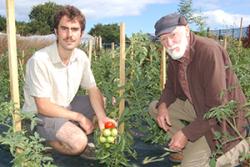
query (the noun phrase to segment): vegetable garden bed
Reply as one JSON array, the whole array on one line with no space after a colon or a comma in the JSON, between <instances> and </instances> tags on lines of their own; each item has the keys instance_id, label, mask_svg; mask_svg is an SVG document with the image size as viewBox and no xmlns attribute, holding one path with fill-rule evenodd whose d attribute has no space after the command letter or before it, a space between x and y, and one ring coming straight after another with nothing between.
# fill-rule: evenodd
<instances>
[{"instance_id":1,"label":"vegetable garden bed","mask_svg":"<svg viewBox=\"0 0 250 167\"><path fill-rule=\"evenodd\" d=\"M137 133L134 133L134 143L133 147L136 151L137 153L137 157L136 159L132 158L130 158L129 157L131 166L136 167L142 167L140 166L147 167L171 167L179 164L173 162L169 161L168 156L163 157L165 158L161 158L159 157L165 153L165 151L162 146L155 144L146 143L142 140L141 139L142 135ZM100 161L97 160L92 160L84 159L79 156L68 156L60 154L56 152L52 151L49 156L52 156L54 160L54 164L59 167L103 167L104 165L98 162ZM0 156L1 158L0 163L0 167L10 167L12 166L11 161L12 161L12 157L8 149L7 149L0 145ZM150 162L146 164L145 165L143 160L147 157L151 158L155 157L156 162Z\"/></svg>"}]
</instances>

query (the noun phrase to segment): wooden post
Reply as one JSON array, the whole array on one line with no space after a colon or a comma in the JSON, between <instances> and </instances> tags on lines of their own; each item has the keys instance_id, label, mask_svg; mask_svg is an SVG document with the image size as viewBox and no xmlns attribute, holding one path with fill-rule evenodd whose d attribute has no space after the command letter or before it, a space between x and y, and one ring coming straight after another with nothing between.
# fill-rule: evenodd
<instances>
[{"instance_id":1,"label":"wooden post","mask_svg":"<svg viewBox=\"0 0 250 167\"><path fill-rule=\"evenodd\" d=\"M111 44L111 48L112 58L113 60L115 56L114 52L115 48L114 42L112 42Z\"/></svg>"},{"instance_id":2,"label":"wooden post","mask_svg":"<svg viewBox=\"0 0 250 167\"><path fill-rule=\"evenodd\" d=\"M120 89L120 91L119 93L121 98L124 95L125 90L124 85L125 87L125 25L126 24L122 23L120 25L120 82L120 86L124 88ZM122 98L119 104L119 116L120 118L123 113L125 108L125 100L126 99ZM123 133L124 131L124 124L121 124L119 128L120 133Z\"/></svg>"},{"instance_id":3,"label":"wooden post","mask_svg":"<svg viewBox=\"0 0 250 167\"><path fill-rule=\"evenodd\" d=\"M15 110L13 115L13 119L14 131L21 131L21 122L19 113L20 105L19 93L18 76L18 68L17 57L16 38L16 34L15 19L15 15L14 0L6 0L7 14L7 24L8 44L8 49L10 77L10 84L11 98L15 105Z\"/></svg>"},{"instance_id":4,"label":"wooden post","mask_svg":"<svg viewBox=\"0 0 250 167\"><path fill-rule=\"evenodd\" d=\"M160 81L160 89L163 90L165 85L166 79L166 50L164 46L162 48L161 60L160 67L160 78L161 76Z\"/></svg>"},{"instance_id":5,"label":"wooden post","mask_svg":"<svg viewBox=\"0 0 250 167\"><path fill-rule=\"evenodd\" d=\"M224 40L223 43L224 41L223 46L226 51L227 49L227 36L224 36Z\"/></svg>"},{"instance_id":6,"label":"wooden post","mask_svg":"<svg viewBox=\"0 0 250 167\"><path fill-rule=\"evenodd\" d=\"M99 47L99 41L98 43L99 39L96 35L95 40L95 50L97 51Z\"/></svg>"},{"instance_id":7,"label":"wooden post","mask_svg":"<svg viewBox=\"0 0 250 167\"><path fill-rule=\"evenodd\" d=\"M91 64L92 55L92 50L93 46L92 48L93 44L92 39L89 39L88 48L88 55L90 63L91 65L92 63Z\"/></svg>"},{"instance_id":8,"label":"wooden post","mask_svg":"<svg viewBox=\"0 0 250 167\"><path fill-rule=\"evenodd\" d=\"M242 28L243 18L241 16L240 29L240 33L239 42L239 46L241 46L241 42L242 34Z\"/></svg>"},{"instance_id":9,"label":"wooden post","mask_svg":"<svg viewBox=\"0 0 250 167\"><path fill-rule=\"evenodd\" d=\"M103 37L99 36L99 50L103 49L102 48L102 38Z\"/></svg>"}]
</instances>

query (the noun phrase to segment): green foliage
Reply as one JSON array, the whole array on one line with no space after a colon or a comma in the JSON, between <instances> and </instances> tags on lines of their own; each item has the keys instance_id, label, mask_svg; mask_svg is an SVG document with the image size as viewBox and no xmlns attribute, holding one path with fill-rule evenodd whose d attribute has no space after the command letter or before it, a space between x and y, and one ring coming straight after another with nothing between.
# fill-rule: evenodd
<instances>
[{"instance_id":1,"label":"green foliage","mask_svg":"<svg viewBox=\"0 0 250 167\"><path fill-rule=\"evenodd\" d=\"M237 106L236 107L236 103L235 101L231 101L229 102L225 105L218 106L210 109L209 114L208 112L205 116L205 118L209 119L207 118L216 118L219 122L223 122L222 121L227 119L228 118L233 118L235 117L235 113L234 110L235 110Z\"/></svg>"},{"instance_id":2,"label":"green foliage","mask_svg":"<svg viewBox=\"0 0 250 167\"><path fill-rule=\"evenodd\" d=\"M7 54L5 54L0 57L0 85L1 89L0 94L0 103L3 102L4 102L10 99L10 93L9 84L10 86L9 79L9 74L8 59Z\"/></svg>"},{"instance_id":3,"label":"green foliage","mask_svg":"<svg viewBox=\"0 0 250 167\"><path fill-rule=\"evenodd\" d=\"M45 2L47 3L36 5L38 6L33 6L31 11L29 15L30 21L31 22L24 22L16 21L16 28L17 34L24 35L28 35L32 34L32 35L36 34L43 35L50 34L54 32L54 27L53 29L54 23L54 17L55 13L63 6L57 4L53 2ZM6 32L6 18L2 16L0 16L0 32Z\"/></svg>"},{"instance_id":4,"label":"green foliage","mask_svg":"<svg viewBox=\"0 0 250 167\"><path fill-rule=\"evenodd\" d=\"M110 43L114 42L115 44L119 44L119 38L120 34L119 25L117 23L113 24L99 24L101 23L94 25L94 27L90 29L89 34L93 36L101 36L102 38L102 42L105 43Z\"/></svg>"},{"instance_id":5,"label":"green foliage","mask_svg":"<svg viewBox=\"0 0 250 167\"><path fill-rule=\"evenodd\" d=\"M0 32L6 32L6 18L5 17L0 15Z\"/></svg>"},{"instance_id":6,"label":"green foliage","mask_svg":"<svg viewBox=\"0 0 250 167\"><path fill-rule=\"evenodd\" d=\"M233 66L235 72L236 72L238 79L239 77L240 84L248 100L249 98L250 100L250 83L249 85L250 77L250 60L249 56L250 52L250 48L246 48L240 47L238 45L238 41L231 41L230 47L228 47L228 52L230 56Z\"/></svg>"},{"instance_id":7,"label":"green foliage","mask_svg":"<svg viewBox=\"0 0 250 167\"><path fill-rule=\"evenodd\" d=\"M30 30L29 29L29 33L34 34L38 34L42 35L49 34L54 32L54 16L57 11L61 8L61 5L57 5L56 3L50 2L45 2L47 3L37 5L33 7L30 14L29 13L29 17L31 21L28 25Z\"/></svg>"},{"instance_id":8,"label":"green foliage","mask_svg":"<svg viewBox=\"0 0 250 167\"><path fill-rule=\"evenodd\" d=\"M24 35L30 35L28 34L37 35L35 34L40 35L44 35L53 33L53 29L52 31L51 28L48 24L45 24L44 22L37 20L35 20L26 24L27 29L25 33L27 33Z\"/></svg>"},{"instance_id":9,"label":"green foliage","mask_svg":"<svg viewBox=\"0 0 250 167\"><path fill-rule=\"evenodd\" d=\"M0 103L0 125L5 131L0 134L0 144L3 145L7 146L14 158L12 161L14 167L38 167L43 166L52 167L55 165L52 165L53 160L51 157L44 155L44 150L45 152L48 148L49 147L44 147L42 143L45 139L41 139L37 133L32 134L28 133L28 129L24 129L21 131L15 131L14 126L12 120L12 116L14 112L15 109L13 104L8 102L4 102ZM32 131L36 121L34 114L28 113L30 114L25 114L21 113L20 118L21 116L21 120L31 120L31 129Z\"/></svg>"},{"instance_id":10,"label":"green foliage","mask_svg":"<svg viewBox=\"0 0 250 167\"><path fill-rule=\"evenodd\" d=\"M198 12L197 11L196 9L193 9L192 4L192 0L180 0L178 12L182 15L186 17L188 22L188 23L192 24L193 23L197 25L199 29L199 35L204 36L208 35L206 34L205 25L205 20L206 18L200 15L194 14Z\"/></svg>"},{"instance_id":11,"label":"green foliage","mask_svg":"<svg viewBox=\"0 0 250 167\"><path fill-rule=\"evenodd\" d=\"M159 98L160 94L160 58L161 54L159 51L159 46L151 42L146 34L137 33L130 38L130 44L126 52L126 80L124 97L126 101L127 120L125 121L125 125L128 125L127 130L133 129L137 129L146 135L145 136L144 141L159 144L165 144L170 137L161 129L157 126L155 121L148 115L148 106L151 101ZM122 88L119 84L119 50L113 51L116 57L112 58L112 53L109 49L102 52L91 60L93 60L92 67L97 83L107 100L107 111L108 115L112 115L113 119L118 119L118 111L114 111L113 107L117 107L118 103L122 97L119 97L118 90ZM112 105L112 98L115 98L117 102L115 105Z\"/></svg>"},{"instance_id":12,"label":"green foliage","mask_svg":"<svg viewBox=\"0 0 250 167\"><path fill-rule=\"evenodd\" d=\"M26 113L20 113L21 120L26 120L30 122L29 126L24 125L22 131L18 132L14 131L14 125L12 121L12 116L14 112L14 105L10 101L10 87L8 55L7 52L0 57L0 85L1 89L0 94L0 127L5 130L0 134L0 145L5 145L10 151L13 156L14 157L12 161L14 166L18 167L22 166L23 167L40 167L41 165L49 167L53 167L52 163L53 161L51 157L44 155L44 153L48 148L43 146L44 140L39 137L37 133L31 133L31 132L36 124L36 118L33 114L29 113L25 114ZM24 57L20 56L21 55L18 51L18 73L19 83L20 99L21 107L24 99L23 96L24 74L24 65L20 62L24 62ZM21 150L19 153L17 149Z\"/></svg>"},{"instance_id":13,"label":"green foliage","mask_svg":"<svg viewBox=\"0 0 250 167\"><path fill-rule=\"evenodd\" d=\"M10 83L9 68L8 55L9 54L5 53L1 56L0 57L0 85L1 89L0 94L0 103L3 102L10 101ZM23 61L23 59L20 55L22 54L18 53L19 54L18 59L18 73L20 96L20 101L22 105L24 100L23 96L23 92L24 78L24 70L23 64L21 64L19 63Z\"/></svg>"},{"instance_id":14,"label":"green foliage","mask_svg":"<svg viewBox=\"0 0 250 167\"><path fill-rule=\"evenodd\" d=\"M207 113L206 113L204 117L207 119L214 118L220 123L221 123L224 121L232 128L237 135L238 136L231 136L231 135L227 133L215 132L215 138L214 138L217 142L219 144L216 144L216 149L212 154L210 161L210 166L215 167L215 158L223 154L222 147L229 142L239 139L246 139L246 141L248 141L245 137L241 135L241 134L237 128L237 123L236 118L237 120L236 112L233 111L235 111L237 107L237 103L234 101L229 101L227 104L219 106L213 108ZM250 157L250 153L248 150L248 152L242 155L241 156L241 160L250 160L250 159L246 159ZM250 143L248 143L249 144L250 146Z\"/></svg>"},{"instance_id":15,"label":"green foliage","mask_svg":"<svg viewBox=\"0 0 250 167\"><path fill-rule=\"evenodd\" d=\"M163 146L166 146L167 141L171 140L170 139L170 136L165 134L167 133L166 132L158 126L156 122L149 116L147 116L146 118L145 116L145 121L147 125L146 124L147 129L146 133L149 134L143 137L145 138L143 138L145 142L149 142L153 144L159 144ZM146 128L144 127L139 128L142 130L142 128Z\"/></svg>"},{"instance_id":16,"label":"green foliage","mask_svg":"<svg viewBox=\"0 0 250 167\"><path fill-rule=\"evenodd\" d=\"M127 76L126 77L129 82L126 83L126 95L125 95L129 105L129 109L131 110L131 115L130 119L132 127L141 131L145 134L145 141L153 143L162 144L166 144L168 139L168 135L161 129L157 126L155 121L149 116L148 111L148 107L150 102L159 98L161 92L160 89L160 62L161 52L159 52L159 46L149 40L148 35L144 34L137 33L132 36L130 40L132 42L128 48L127 55L128 55L126 71Z\"/></svg>"},{"instance_id":17,"label":"green foliage","mask_svg":"<svg viewBox=\"0 0 250 167\"><path fill-rule=\"evenodd\" d=\"M182 15L186 17L189 23L193 21L192 19L193 17L193 11L192 4L192 0L180 0L178 7L179 6L178 12Z\"/></svg>"},{"instance_id":18,"label":"green foliage","mask_svg":"<svg viewBox=\"0 0 250 167\"><path fill-rule=\"evenodd\" d=\"M117 167L124 166L128 167L132 165L129 164L130 158L135 158L137 154L133 148L133 139L132 135L128 132L129 127L128 120L130 116L129 115L129 111L125 110L124 114L120 117L118 128L121 124L125 123L124 130L124 132L118 135L116 139L115 143L111 144L108 147L102 143L98 140L101 133L99 129L95 131L95 141L97 150L96 151L98 160L103 164L108 167ZM117 113L118 111L115 107L111 107L113 108L109 110L109 116L112 117L112 113Z\"/></svg>"},{"instance_id":19,"label":"green foliage","mask_svg":"<svg viewBox=\"0 0 250 167\"><path fill-rule=\"evenodd\" d=\"M22 35L26 35L29 34L29 29L30 29L29 25L25 22L20 21L22 22L16 21L16 33L22 36Z\"/></svg>"}]
</instances>

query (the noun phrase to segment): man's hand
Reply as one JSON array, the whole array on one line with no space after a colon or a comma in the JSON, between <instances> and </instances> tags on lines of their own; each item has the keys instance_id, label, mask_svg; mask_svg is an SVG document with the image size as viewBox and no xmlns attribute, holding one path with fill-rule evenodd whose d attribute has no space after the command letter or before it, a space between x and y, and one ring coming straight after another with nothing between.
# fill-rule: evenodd
<instances>
[{"instance_id":1,"label":"man's hand","mask_svg":"<svg viewBox=\"0 0 250 167\"><path fill-rule=\"evenodd\" d=\"M183 149L186 145L188 141L187 137L186 137L182 131L181 130L179 131L173 135L169 144L169 148L174 150L179 151Z\"/></svg>"},{"instance_id":2,"label":"man's hand","mask_svg":"<svg viewBox=\"0 0 250 167\"><path fill-rule=\"evenodd\" d=\"M158 108L158 116L157 114L156 120L159 126L165 130L166 132L170 130L171 126L171 124L167 108L165 104L163 102Z\"/></svg>"},{"instance_id":3,"label":"man's hand","mask_svg":"<svg viewBox=\"0 0 250 167\"><path fill-rule=\"evenodd\" d=\"M104 126L106 122L113 122L117 128L117 122L114 120L108 117L103 117L102 119L98 120L99 127L101 130L104 129Z\"/></svg>"},{"instance_id":4,"label":"man's hand","mask_svg":"<svg viewBox=\"0 0 250 167\"><path fill-rule=\"evenodd\" d=\"M94 129L94 125L93 125L92 121L85 117L86 116L81 115L79 119L78 120L79 124L84 130L87 135L92 133Z\"/></svg>"}]
</instances>

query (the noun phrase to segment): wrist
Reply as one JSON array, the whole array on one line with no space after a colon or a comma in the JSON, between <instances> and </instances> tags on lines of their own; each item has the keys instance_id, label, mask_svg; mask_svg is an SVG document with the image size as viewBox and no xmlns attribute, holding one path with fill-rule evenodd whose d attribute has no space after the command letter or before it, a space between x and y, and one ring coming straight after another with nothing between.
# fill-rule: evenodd
<instances>
[{"instance_id":1,"label":"wrist","mask_svg":"<svg viewBox=\"0 0 250 167\"><path fill-rule=\"evenodd\" d=\"M95 113L98 120L102 120L106 118L107 117L105 113L105 111L103 111L99 112L101 111Z\"/></svg>"},{"instance_id":2,"label":"wrist","mask_svg":"<svg viewBox=\"0 0 250 167\"><path fill-rule=\"evenodd\" d=\"M80 113L75 112L75 117L74 121L80 122L83 118L84 120L84 116Z\"/></svg>"}]
</instances>

